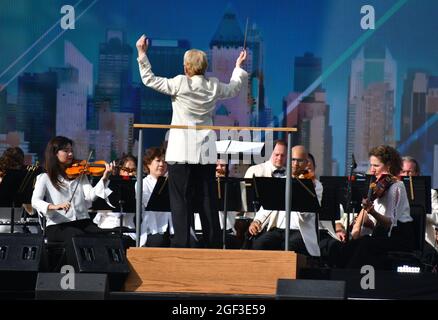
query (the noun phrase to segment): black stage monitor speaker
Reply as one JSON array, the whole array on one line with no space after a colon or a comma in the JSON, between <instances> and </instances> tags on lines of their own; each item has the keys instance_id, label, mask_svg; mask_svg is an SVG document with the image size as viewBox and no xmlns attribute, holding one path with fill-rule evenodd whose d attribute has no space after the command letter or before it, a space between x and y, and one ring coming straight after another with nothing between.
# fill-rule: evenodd
<instances>
[{"instance_id":1,"label":"black stage monitor speaker","mask_svg":"<svg viewBox=\"0 0 438 320\"><path fill-rule=\"evenodd\" d=\"M277 283L277 299L282 300L342 300L346 299L346 293L345 289L346 285L345 281L317 280L301 280L279 279Z\"/></svg>"},{"instance_id":2,"label":"black stage monitor speaker","mask_svg":"<svg viewBox=\"0 0 438 320\"><path fill-rule=\"evenodd\" d=\"M35 290L35 299L40 300L103 300L107 297L108 291L108 278L106 274L81 274L77 273L73 274L53 273L39 273L37 278ZM65 279L64 277L69 277L69 280Z\"/></svg>"},{"instance_id":3,"label":"black stage monitor speaker","mask_svg":"<svg viewBox=\"0 0 438 320\"><path fill-rule=\"evenodd\" d=\"M110 290L120 290L122 287L126 278L130 271L122 241L120 237L96 236L78 236L73 238L73 250L74 258L69 260L76 262L75 268L76 272L83 273L106 273L109 277L109 284Z\"/></svg>"},{"instance_id":4,"label":"black stage monitor speaker","mask_svg":"<svg viewBox=\"0 0 438 320\"><path fill-rule=\"evenodd\" d=\"M43 248L43 236L35 234L20 234L0 234L0 290L10 291L31 290L35 289L35 282L41 263L41 256Z\"/></svg>"},{"instance_id":5,"label":"black stage monitor speaker","mask_svg":"<svg viewBox=\"0 0 438 320\"><path fill-rule=\"evenodd\" d=\"M420 272L422 273L401 273L393 271L379 270L375 270L372 275L370 272L362 273L360 269L331 269L331 275L330 279L346 281L347 285L346 289L348 297L354 299L391 299L414 300L438 300L438 275L434 273ZM368 284L363 288L363 284Z\"/></svg>"}]
</instances>

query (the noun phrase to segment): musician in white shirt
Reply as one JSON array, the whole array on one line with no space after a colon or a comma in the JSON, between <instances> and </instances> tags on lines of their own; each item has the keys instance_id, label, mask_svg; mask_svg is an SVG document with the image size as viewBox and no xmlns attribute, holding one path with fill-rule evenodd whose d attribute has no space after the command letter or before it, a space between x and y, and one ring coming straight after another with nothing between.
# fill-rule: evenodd
<instances>
[{"instance_id":1,"label":"musician in white shirt","mask_svg":"<svg viewBox=\"0 0 438 320\"><path fill-rule=\"evenodd\" d=\"M169 193L173 224L175 231L171 244L174 247L190 247L190 229L193 218L193 201L199 201L201 206L200 214L206 247L221 248L222 242L217 206L217 196L215 190L215 164L217 157L215 142L215 133L211 130L194 130L170 129L165 161L169 164ZM241 67L246 58L246 50L242 51L236 61L236 66L231 77L229 84L221 83L218 79L205 77L205 73L208 63L206 53L193 49L186 52L184 56L184 75L179 75L171 79L155 76L150 63L146 54L150 43L144 34L136 43L140 73L142 81L145 85L161 93L171 95L173 113L171 125L208 126L213 125L213 116L217 100L231 98L237 95L245 81L247 74ZM206 145L209 152L206 156Z\"/></svg>"},{"instance_id":2,"label":"musician in white shirt","mask_svg":"<svg viewBox=\"0 0 438 320\"><path fill-rule=\"evenodd\" d=\"M385 261L384 259L388 251L412 251L414 243L414 231L407 194L403 182L398 180L397 178L402 168L402 161L400 156L394 148L389 146L381 145L370 150L369 154L370 168L370 173L376 177L377 181L381 181L386 175L389 176L392 182L388 184L384 190L380 190L376 187L372 193L380 193L373 196L374 200L364 199L362 205L363 209L356 220L352 232L352 240L345 244L339 242L339 251L333 252L338 255L337 263L339 267L355 268L359 268L365 265L372 265L377 268L383 268ZM373 234L370 236L360 236L360 230L363 225L367 225L373 229Z\"/></svg>"},{"instance_id":3,"label":"musician in white shirt","mask_svg":"<svg viewBox=\"0 0 438 320\"><path fill-rule=\"evenodd\" d=\"M272 250L277 250L284 249L285 223L285 211L266 210L261 208L257 213L249 228L249 233L254 236L258 236L253 240L253 249ZM291 212L289 246L291 250L307 255L320 256L320 249L318 243L318 238L316 232L315 213L309 212ZM292 174L298 178L303 173L307 166L308 156L307 152L303 146L296 146L292 148ZM321 184L318 180L314 179L315 191L319 203L321 203L323 189ZM272 155L279 151L284 155L283 162L283 166L286 159L286 146L277 143ZM263 229L267 225L267 231L259 234ZM282 149L276 151L277 146Z\"/></svg>"},{"instance_id":4,"label":"musician in white shirt","mask_svg":"<svg viewBox=\"0 0 438 320\"><path fill-rule=\"evenodd\" d=\"M165 176L167 169L167 165L164 159L165 157L165 152L163 148L153 147L146 150L143 162L145 170L148 175L143 180L143 204L144 208L142 218L140 242L140 246L155 247L170 247L170 238L174 233L171 212L167 212L145 211L157 181L160 176Z\"/></svg>"},{"instance_id":5,"label":"musician in white shirt","mask_svg":"<svg viewBox=\"0 0 438 320\"><path fill-rule=\"evenodd\" d=\"M65 137L58 136L49 141L45 153L45 168L47 173L40 174L37 178L31 202L33 207L46 218L46 235L49 241L64 242L67 247L72 245L71 241L74 236L92 233L101 233L102 231L99 227L92 222L88 214L88 210L91 206L93 201L98 197L105 199L113 192L107 188L109 182L108 179L112 171L112 165L105 163L105 170L102 177L95 187L92 187L86 175L82 175L74 179L70 179L65 172L66 168L70 166L74 160L73 149L73 141Z\"/></svg>"}]
</instances>

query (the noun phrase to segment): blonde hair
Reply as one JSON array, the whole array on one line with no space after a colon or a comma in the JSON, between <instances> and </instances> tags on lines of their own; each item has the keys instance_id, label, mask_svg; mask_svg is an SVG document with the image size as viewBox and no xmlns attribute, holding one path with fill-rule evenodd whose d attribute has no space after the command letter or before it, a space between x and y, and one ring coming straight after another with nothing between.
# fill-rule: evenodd
<instances>
[{"instance_id":1,"label":"blonde hair","mask_svg":"<svg viewBox=\"0 0 438 320\"><path fill-rule=\"evenodd\" d=\"M208 62L206 54L202 50L192 49L187 51L186 52L184 56L184 64L186 71L189 76L200 75L204 75L206 70L208 66Z\"/></svg>"}]
</instances>

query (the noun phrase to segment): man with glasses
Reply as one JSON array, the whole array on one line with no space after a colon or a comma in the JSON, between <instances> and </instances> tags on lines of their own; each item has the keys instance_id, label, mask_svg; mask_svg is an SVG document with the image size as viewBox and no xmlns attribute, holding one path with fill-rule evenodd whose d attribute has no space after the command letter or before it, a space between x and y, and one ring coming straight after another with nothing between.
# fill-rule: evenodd
<instances>
[{"instance_id":1,"label":"man with glasses","mask_svg":"<svg viewBox=\"0 0 438 320\"><path fill-rule=\"evenodd\" d=\"M284 250L285 234L285 221L286 219L284 211L266 210L261 208L257 213L252 224L249 226L249 233L255 237L252 244L252 248L258 250ZM291 251L307 255L316 256L320 256L320 252L315 224L315 213L301 212L291 212L289 247ZM298 145L292 148L292 175L297 178L306 173L308 154L304 146ZM318 181L314 179L316 194L319 202L321 202L322 196L322 184ZM267 232L262 231L267 224Z\"/></svg>"}]
</instances>

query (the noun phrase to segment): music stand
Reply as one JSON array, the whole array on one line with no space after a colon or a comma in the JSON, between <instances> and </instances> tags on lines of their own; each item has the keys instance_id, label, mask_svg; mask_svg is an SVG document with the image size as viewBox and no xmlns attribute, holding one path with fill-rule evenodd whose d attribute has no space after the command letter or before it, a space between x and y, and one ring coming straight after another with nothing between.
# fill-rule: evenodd
<instances>
[{"instance_id":1,"label":"music stand","mask_svg":"<svg viewBox=\"0 0 438 320\"><path fill-rule=\"evenodd\" d=\"M236 160L236 155L239 160L247 158L249 161L252 155L260 155L264 147L264 142L254 142L235 140L228 140L215 141L216 145L217 153L221 155L220 159L226 158L227 162L227 166L230 162L230 156L232 160ZM222 194L224 195L224 201L218 204L223 207L223 231L223 249L226 249L226 222L229 208L228 207L229 202L228 198L230 195L228 191L231 181L234 181L233 184L234 191L230 196L236 196L241 194L240 187L240 183L244 179L235 180L231 180L228 176L219 178L225 180ZM239 198L234 198L231 202L238 210L230 210L233 211L240 211L242 208L242 201L239 195ZM219 191L218 196L222 193Z\"/></svg>"},{"instance_id":2,"label":"music stand","mask_svg":"<svg viewBox=\"0 0 438 320\"><path fill-rule=\"evenodd\" d=\"M226 249L226 226L228 211L242 211L241 187L241 183L244 179L240 178L220 177L216 177L216 181L218 194L218 210L223 212L223 231L222 229L223 237L223 249Z\"/></svg>"},{"instance_id":3,"label":"music stand","mask_svg":"<svg viewBox=\"0 0 438 320\"><path fill-rule=\"evenodd\" d=\"M286 180L281 178L255 177L255 184L254 188L257 190L260 202L264 209L273 210L284 211L285 209L284 193ZM319 213L321 207L318 202L313 183L310 179L299 179L292 178L292 192L294 196L292 204L291 210L301 212L314 212ZM245 179L249 180L253 181L253 179Z\"/></svg>"},{"instance_id":4,"label":"music stand","mask_svg":"<svg viewBox=\"0 0 438 320\"><path fill-rule=\"evenodd\" d=\"M340 212L339 205L342 205L347 215L347 227L346 229L347 239L349 238L350 230L349 222L350 220L350 214L360 212L362 199L367 196L371 175L353 175L351 179L347 176L339 176L335 177L329 176L323 176L319 178L324 188L323 192L322 209L323 221L327 216L327 220L336 219L341 219L340 214L330 214L331 209L336 213Z\"/></svg>"},{"instance_id":5,"label":"music stand","mask_svg":"<svg viewBox=\"0 0 438 320\"><path fill-rule=\"evenodd\" d=\"M410 207L423 207L426 213L431 215L431 176L411 176L413 177L405 176L401 177L406 189Z\"/></svg>"},{"instance_id":6,"label":"music stand","mask_svg":"<svg viewBox=\"0 0 438 320\"><path fill-rule=\"evenodd\" d=\"M111 176L109 179L109 183L108 188L114 191L109 195L108 200L113 206L112 208L104 199L98 198L93 202L91 209L95 211L106 211L110 210L113 212L120 212L120 237L122 237L124 232L135 232L135 230L132 230L123 226L123 219L126 213L131 213L135 212L136 201L135 196L135 185L137 181L136 177L124 176Z\"/></svg>"},{"instance_id":7,"label":"music stand","mask_svg":"<svg viewBox=\"0 0 438 320\"><path fill-rule=\"evenodd\" d=\"M31 169L11 170L13 169L7 170L6 174L3 178L2 183L0 183L0 207L7 207L11 208L10 217L10 224L2 223L2 225L10 225L10 233L14 233L15 219L23 217L22 213L20 217L15 215L15 208L22 207L23 204L30 204L33 191L33 183L37 175L43 171L38 167L33 167L32 165ZM29 225L25 221L24 226Z\"/></svg>"},{"instance_id":8,"label":"music stand","mask_svg":"<svg viewBox=\"0 0 438 320\"><path fill-rule=\"evenodd\" d=\"M286 205L284 196L286 187L286 179L278 178L256 177L252 179L246 179L253 181L254 187L261 205L264 209L271 210L285 211ZM313 183L310 179L299 179L291 178L291 189L290 191L293 195L291 206L291 211L304 212L312 212L316 214L315 225L315 229L319 239L318 216L321 209L317 197ZM286 236L285 241L288 242L289 240ZM288 224L285 228L291 228ZM284 248L289 248L286 244Z\"/></svg>"},{"instance_id":9,"label":"music stand","mask_svg":"<svg viewBox=\"0 0 438 320\"><path fill-rule=\"evenodd\" d=\"M240 195L240 184L243 179L235 178L229 178L222 177L216 178L216 182L218 195L218 210L224 212L223 229L223 244L225 250L226 225L227 211L241 211L242 207L242 201ZM169 194L167 177L159 177L150 198L145 210L150 211L167 212L171 211L169 198ZM199 206L197 202L194 202L192 209L193 212L199 212Z\"/></svg>"},{"instance_id":10,"label":"music stand","mask_svg":"<svg viewBox=\"0 0 438 320\"><path fill-rule=\"evenodd\" d=\"M157 182L154 188L150 197L147 205L144 209L147 211L166 212L171 212L169 196L168 181L168 177L159 176Z\"/></svg>"},{"instance_id":11,"label":"music stand","mask_svg":"<svg viewBox=\"0 0 438 320\"><path fill-rule=\"evenodd\" d=\"M328 221L332 221L340 219L340 204L344 202L345 197L338 191L344 189L345 185L345 177L331 177L323 176L319 179L323 187L323 193L322 198L321 209L319 217L320 220Z\"/></svg>"}]
</instances>

